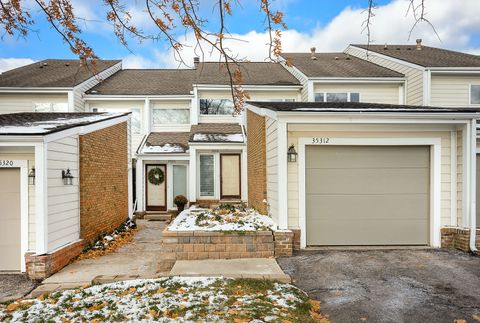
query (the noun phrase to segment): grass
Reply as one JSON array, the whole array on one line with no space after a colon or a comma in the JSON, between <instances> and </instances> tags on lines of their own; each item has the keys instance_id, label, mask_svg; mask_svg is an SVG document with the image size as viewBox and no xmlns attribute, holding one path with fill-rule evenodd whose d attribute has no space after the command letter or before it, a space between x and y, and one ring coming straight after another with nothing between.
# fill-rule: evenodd
<instances>
[{"instance_id":1,"label":"grass","mask_svg":"<svg viewBox=\"0 0 480 323\"><path fill-rule=\"evenodd\" d=\"M256 319L268 322L329 322L319 312L319 304L310 300L305 293L291 285L266 280L181 277L174 277L152 280L135 280L58 292L32 300L20 300L0 308L0 321L31 322L49 321L68 322L89 321L93 322L108 321L129 321L150 320L164 322L206 322L248 322Z\"/></svg>"}]
</instances>

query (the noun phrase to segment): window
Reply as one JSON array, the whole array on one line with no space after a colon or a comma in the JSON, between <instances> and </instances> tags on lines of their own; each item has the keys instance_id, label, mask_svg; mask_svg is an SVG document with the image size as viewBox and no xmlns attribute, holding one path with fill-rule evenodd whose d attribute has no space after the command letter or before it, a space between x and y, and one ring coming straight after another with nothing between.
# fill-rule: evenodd
<instances>
[{"instance_id":1,"label":"window","mask_svg":"<svg viewBox=\"0 0 480 323\"><path fill-rule=\"evenodd\" d=\"M140 134L142 128L141 124L142 124L141 112L139 108L129 108L125 109L119 108L100 108L92 107L92 112L103 112L122 113L131 112L131 132L134 134Z\"/></svg>"},{"instance_id":2,"label":"window","mask_svg":"<svg viewBox=\"0 0 480 323\"><path fill-rule=\"evenodd\" d=\"M176 124L190 124L190 111L191 110L187 109L154 108L152 113L153 123L157 125Z\"/></svg>"},{"instance_id":3,"label":"window","mask_svg":"<svg viewBox=\"0 0 480 323\"><path fill-rule=\"evenodd\" d=\"M200 160L200 196L214 196L215 192L214 191L214 155L203 154L199 156Z\"/></svg>"},{"instance_id":4,"label":"window","mask_svg":"<svg viewBox=\"0 0 480 323\"><path fill-rule=\"evenodd\" d=\"M200 99L200 115L233 115L234 111L234 105L231 100L223 99Z\"/></svg>"},{"instance_id":5,"label":"window","mask_svg":"<svg viewBox=\"0 0 480 323\"><path fill-rule=\"evenodd\" d=\"M34 106L34 111L37 112L68 112L68 104L66 103L35 103Z\"/></svg>"},{"instance_id":6,"label":"window","mask_svg":"<svg viewBox=\"0 0 480 323\"><path fill-rule=\"evenodd\" d=\"M180 195L188 196L187 195L187 167L184 165L173 165L173 197Z\"/></svg>"},{"instance_id":7,"label":"window","mask_svg":"<svg viewBox=\"0 0 480 323\"><path fill-rule=\"evenodd\" d=\"M470 98L470 104L480 104L480 85L471 85Z\"/></svg>"},{"instance_id":8,"label":"window","mask_svg":"<svg viewBox=\"0 0 480 323\"><path fill-rule=\"evenodd\" d=\"M317 92L319 93L315 93L315 102L359 102L360 100L360 94L357 92L340 92L336 93L332 92Z\"/></svg>"}]
</instances>

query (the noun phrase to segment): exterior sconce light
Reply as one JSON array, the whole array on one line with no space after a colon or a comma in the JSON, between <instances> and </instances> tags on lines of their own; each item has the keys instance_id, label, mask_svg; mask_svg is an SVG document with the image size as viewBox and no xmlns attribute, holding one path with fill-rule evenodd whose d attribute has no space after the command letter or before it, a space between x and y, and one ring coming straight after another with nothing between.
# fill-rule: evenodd
<instances>
[{"instance_id":1,"label":"exterior sconce light","mask_svg":"<svg viewBox=\"0 0 480 323\"><path fill-rule=\"evenodd\" d=\"M297 160L297 155L298 155L295 149L293 143L288 149L287 154L288 162L296 162Z\"/></svg>"},{"instance_id":2,"label":"exterior sconce light","mask_svg":"<svg viewBox=\"0 0 480 323\"><path fill-rule=\"evenodd\" d=\"M32 167L28 175L28 181L29 185L35 185L35 169L36 168Z\"/></svg>"},{"instance_id":3,"label":"exterior sconce light","mask_svg":"<svg viewBox=\"0 0 480 323\"><path fill-rule=\"evenodd\" d=\"M68 170L62 170L62 174L63 184L66 185L73 185L73 175L71 173L69 168L66 169Z\"/></svg>"}]
</instances>

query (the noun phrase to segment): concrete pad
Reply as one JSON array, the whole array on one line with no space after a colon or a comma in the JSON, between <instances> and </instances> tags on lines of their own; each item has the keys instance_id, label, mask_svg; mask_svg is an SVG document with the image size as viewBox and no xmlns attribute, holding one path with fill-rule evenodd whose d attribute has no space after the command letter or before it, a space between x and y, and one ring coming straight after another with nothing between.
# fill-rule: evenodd
<instances>
[{"instance_id":1,"label":"concrete pad","mask_svg":"<svg viewBox=\"0 0 480 323\"><path fill-rule=\"evenodd\" d=\"M277 263L275 259L271 258L244 258L242 259L220 259L198 260L177 260L170 273L171 276L219 276L235 278L269 279L274 280L279 280L283 282L290 282L291 280L289 276L285 274Z\"/></svg>"},{"instance_id":2,"label":"concrete pad","mask_svg":"<svg viewBox=\"0 0 480 323\"><path fill-rule=\"evenodd\" d=\"M28 296L29 297L35 298L40 296L44 294L49 294L53 292L58 289L61 285L62 284L44 284L42 285L41 285L32 291Z\"/></svg>"}]
</instances>

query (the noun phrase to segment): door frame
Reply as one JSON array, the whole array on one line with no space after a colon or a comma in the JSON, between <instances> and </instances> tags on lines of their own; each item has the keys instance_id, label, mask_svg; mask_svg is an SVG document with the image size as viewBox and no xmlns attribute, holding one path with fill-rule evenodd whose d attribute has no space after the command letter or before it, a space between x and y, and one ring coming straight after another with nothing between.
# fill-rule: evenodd
<instances>
[{"instance_id":1,"label":"door frame","mask_svg":"<svg viewBox=\"0 0 480 323\"><path fill-rule=\"evenodd\" d=\"M28 204L29 197L28 170L28 160L10 160L14 163L10 166L0 166L0 168L15 168L20 169L20 234L21 244L20 267L22 272L26 272L25 253L27 252L29 243L28 238L29 207Z\"/></svg>"},{"instance_id":2,"label":"door frame","mask_svg":"<svg viewBox=\"0 0 480 323\"><path fill-rule=\"evenodd\" d=\"M168 188L167 183L167 164L145 164L145 210L148 211L166 211L168 202L167 199L167 192ZM165 171L164 172L164 183L165 187L164 191L165 199L164 197L165 205L166 206L149 206L148 203L148 173L147 168L150 166L164 166Z\"/></svg>"},{"instance_id":3,"label":"door frame","mask_svg":"<svg viewBox=\"0 0 480 323\"><path fill-rule=\"evenodd\" d=\"M299 211L299 224L301 232L300 241L301 248L306 248L306 202L305 169L306 162L305 149L305 145L316 145L320 146L324 145L375 146L430 146L430 210L429 214L430 230L430 246L435 247L440 247L441 242L440 234L441 212L441 138L434 137L428 138L350 138L346 137L342 138L322 137L320 133L318 136L306 137L302 137L298 138L298 179L299 185L298 189Z\"/></svg>"},{"instance_id":4,"label":"door frame","mask_svg":"<svg viewBox=\"0 0 480 323\"><path fill-rule=\"evenodd\" d=\"M232 199L241 199L242 185L241 180L242 176L241 161L241 154L239 153L220 153L220 157L219 155L220 161L220 199L225 199L223 198ZM223 195L223 175L222 177L223 171L222 173L223 167L222 156L238 156L239 168L239 194L237 195Z\"/></svg>"}]
</instances>

